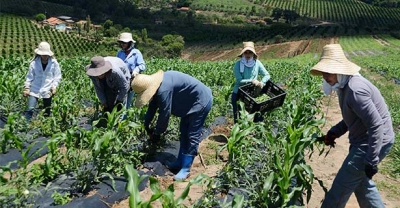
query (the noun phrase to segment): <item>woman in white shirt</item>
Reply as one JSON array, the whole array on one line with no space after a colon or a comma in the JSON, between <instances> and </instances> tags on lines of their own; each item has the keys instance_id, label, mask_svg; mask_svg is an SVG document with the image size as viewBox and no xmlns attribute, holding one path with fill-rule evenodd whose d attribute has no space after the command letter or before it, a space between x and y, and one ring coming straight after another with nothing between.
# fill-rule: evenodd
<instances>
[{"instance_id":1,"label":"woman in white shirt","mask_svg":"<svg viewBox=\"0 0 400 208\"><path fill-rule=\"evenodd\" d=\"M59 85L62 76L59 64L53 56L55 54L51 51L49 43L45 42L41 42L38 47L35 51L35 56L31 62L29 68L24 86L23 96L28 97L28 106L25 112L25 116L29 123L31 119L39 98L43 100L43 106L45 110L44 116L50 116L51 110L52 97L56 94L56 90Z\"/></svg>"}]
</instances>

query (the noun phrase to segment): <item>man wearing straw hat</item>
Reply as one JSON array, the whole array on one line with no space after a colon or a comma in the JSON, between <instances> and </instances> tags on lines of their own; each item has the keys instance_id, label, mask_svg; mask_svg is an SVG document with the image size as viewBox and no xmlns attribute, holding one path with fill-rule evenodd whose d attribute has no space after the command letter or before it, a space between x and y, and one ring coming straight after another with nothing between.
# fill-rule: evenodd
<instances>
[{"instance_id":1,"label":"man wearing straw hat","mask_svg":"<svg viewBox=\"0 0 400 208\"><path fill-rule=\"evenodd\" d=\"M234 122L237 123L238 112L237 108L239 108L237 104L238 100L237 94L240 86L244 85L248 83L252 83L254 85L260 90L263 88L266 83L270 78L270 76L268 72L265 68L263 64L257 59L258 56L255 50L254 43L252 42L243 42L243 48L240 53L238 57L242 58L236 62L234 66L234 74L236 79L234 88L231 96L231 100L233 108ZM262 121L263 117L257 112L254 118L254 122ZM261 74L262 78L259 82L257 79L259 74Z\"/></svg>"},{"instance_id":2,"label":"man wearing straw hat","mask_svg":"<svg viewBox=\"0 0 400 208\"><path fill-rule=\"evenodd\" d=\"M103 110L106 112L111 112L115 106L117 110L121 110L123 106L125 106L127 99L127 93L130 87L131 75L124 62L120 59L116 57L106 57L96 56L91 59L91 64L86 66L86 73L90 78L94 85L96 93L99 99L103 106Z\"/></svg>"},{"instance_id":3,"label":"man wearing straw hat","mask_svg":"<svg viewBox=\"0 0 400 208\"><path fill-rule=\"evenodd\" d=\"M183 180L189 177L191 167L194 159L197 154L198 148L201 141L201 132L206 118L211 108L213 99L211 89L193 77L183 73L175 71L170 71L164 72L160 70L154 74L150 75L138 74L131 83L132 88L138 95L135 102L136 107L140 108L148 103L150 103L145 116L144 126L151 139L156 142L160 139L160 135L165 132L168 126L169 119L171 115L181 117L180 126L180 147L178 156L176 161L171 163L166 164L169 169L179 171L174 178L176 180ZM158 109L158 119L154 128L149 127Z\"/></svg>"},{"instance_id":4,"label":"man wearing straw hat","mask_svg":"<svg viewBox=\"0 0 400 208\"><path fill-rule=\"evenodd\" d=\"M132 33L125 32L120 34L118 41L119 45L121 48L117 53L117 57L124 61L131 74L131 78L133 79L136 75L144 71L146 68L142 53L137 49L134 47L136 42L132 37ZM127 110L131 105L134 96L134 92L130 90L129 89L126 105Z\"/></svg>"},{"instance_id":5,"label":"man wearing straw hat","mask_svg":"<svg viewBox=\"0 0 400 208\"><path fill-rule=\"evenodd\" d=\"M324 94L329 95L333 90L337 92L343 120L331 128L325 136L318 138L328 145L334 146L335 140L343 135L348 131L350 146L349 153L345 159L334 180L331 188L327 193L323 202L322 207L345 207L350 195L354 192L360 207L384 207L381 197L372 178L378 171L378 165L390 150L394 142L394 135L391 117L386 104L379 90L369 81L359 74L360 67L348 60L339 44L329 44L324 47L320 61L310 70L311 75L323 76Z\"/></svg>"}]
</instances>

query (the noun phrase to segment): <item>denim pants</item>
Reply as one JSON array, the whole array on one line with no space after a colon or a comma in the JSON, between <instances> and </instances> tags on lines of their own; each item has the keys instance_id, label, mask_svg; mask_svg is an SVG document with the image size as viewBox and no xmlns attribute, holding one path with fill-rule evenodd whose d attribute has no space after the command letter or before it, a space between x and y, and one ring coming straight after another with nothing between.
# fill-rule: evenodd
<instances>
[{"instance_id":1,"label":"denim pants","mask_svg":"<svg viewBox=\"0 0 400 208\"><path fill-rule=\"evenodd\" d=\"M135 93L132 89L132 91L129 90L128 92L126 105L126 109L129 109L131 107L134 95L135 95Z\"/></svg>"},{"instance_id":2,"label":"denim pants","mask_svg":"<svg viewBox=\"0 0 400 208\"><path fill-rule=\"evenodd\" d=\"M180 151L182 154L197 155L199 145L201 141L201 135L205 120L211 108L213 100L212 101L212 97L206 107L204 107L201 111L193 113L187 116L181 118L180 127Z\"/></svg>"},{"instance_id":3,"label":"denim pants","mask_svg":"<svg viewBox=\"0 0 400 208\"><path fill-rule=\"evenodd\" d=\"M28 122L30 121L33 115L34 111L35 108L38 102L38 98L33 96L29 96L28 99L28 106L26 111L25 112L25 117ZM45 110L44 116L50 116L51 112L51 107L52 97L48 98L43 98L43 107Z\"/></svg>"},{"instance_id":4,"label":"denim pants","mask_svg":"<svg viewBox=\"0 0 400 208\"><path fill-rule=\"evenodd\" d=\"M367 177L364 171L365 166L364 161L368 147L369 146L364 146L358 147L354 146L350 146L350 150L348 155L345 159L334 180L331 189L327 193L321 207L324 208L344 208L352 193L354 192L360 207L365 208L376 208L385 207L374 182ZM394 142L384 145L379 154L379 159L380 161L388 154Z\"/></svg>"},{"instance_id":5,"label":"denim pants","mask_svg":"<svg viewBox=\"0 0 400 208\"><path fill-rule=\"evenodd\" d=\"M233 109L234 123L237 123L238 115L239 115L240 107L237 102L238 102L238 98L237 93L235 93L233 92L231 96L231 101ZM256 113L253 120L255 122L259 122L263 121L263 117L261 113L260 112L256 112Z\"/></svg>"}]
</instances>

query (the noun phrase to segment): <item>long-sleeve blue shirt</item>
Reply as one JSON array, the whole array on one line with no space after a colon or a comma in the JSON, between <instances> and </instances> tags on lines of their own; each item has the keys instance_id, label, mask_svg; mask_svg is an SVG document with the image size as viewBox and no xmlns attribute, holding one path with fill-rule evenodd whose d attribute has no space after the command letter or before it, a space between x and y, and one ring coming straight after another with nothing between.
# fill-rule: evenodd
<instances>
[{"instance_id":1,"label":"long-sleeve blue shirt","mask_svg":"<svg viewBox=\"0 0 400 208\"><path fill-rule=\"evenodd\" d=\"M135 72L139 73L145 70L146 68L145 62L142 54L138 49L132 48L129 54L127 56L123 50L120 50L118 51L116 56L125 62L131 74L135 71Z\"/></svg>"},{"instance_id":2,"label":"long-sleeve blue shirt","mask_svg":"<svg viewBox=\"0 0 400 208\"><path fill-rule=\"evenodd\" d=\"M239 87L252 81L253 80L257 79L258 75L261 74L262 78L261 82L264 84L270 79L270 75L263 65L259 60L256 60L256 64L252 67L248 67L244 66L244 70L242 74L240 71L240 60L235 63L234 68L234 73L236 80L233 92L237 94Z\"/></svg>"},{"instance_id":3,"label":"long-sleeve blue shirt","mask_svg":"<svg viewBox=\"0 0 400 208\"><path fill-rule=\"evenodd\" d=\"M349 131L349 136L350 144L354 146L368 146L368 150L366 154L365 163L372 165L377 165L379 161L379 154L382 146L394 141L394 134L391 117L387 106L380 92L373 84L363 77L359 75L355 75L350 78L346 86L338 91L339 102L342 114L343 120L331 128L332 132L339 137Z\"/></svg>"},{"instance_id":4,"label":"long-sleeve blue shirt","mask_svg":"<svg viewBox=\"0 0 400 208\"><path fill-rule=\"evenodd\" d=\"M178 117L184 117L192 113L201 111L205 108L212 98L212 93L211 89L195 78L186 74L176 71L165 71L162 83L150 102L145 117L145 126L149 125L153 119L157 110L159 114L155 130L155 134L162 134L167 128L169 120L171 114Z\"/></svg>"}]
</instances>

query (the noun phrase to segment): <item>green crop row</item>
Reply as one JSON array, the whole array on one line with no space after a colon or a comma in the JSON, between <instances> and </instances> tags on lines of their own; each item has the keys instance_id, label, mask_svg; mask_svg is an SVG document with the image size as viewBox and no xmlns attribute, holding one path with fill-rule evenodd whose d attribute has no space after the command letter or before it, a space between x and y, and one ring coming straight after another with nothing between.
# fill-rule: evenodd
<instances>
[{"instance_id":1,"label":"green crop row","mask_svg":"<svg viewBox=\"0 0 400 208\"><path fill-rule=\"evenodd\" d=\"M78 34L69 34L51 29L47 30L43 27L25 18L17 16L7 15L0 15L0 43L1 47L0 56L6 57L13 56L33 56L34 52L33 52L40 42L44 41L49 42L56 57L88 56L98 54L107 55L114 54L117 50L116 46L103 43L99 43L79 37Z\"/></svg>"}]
</instances>

